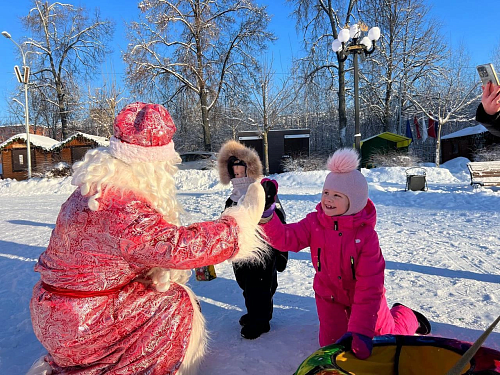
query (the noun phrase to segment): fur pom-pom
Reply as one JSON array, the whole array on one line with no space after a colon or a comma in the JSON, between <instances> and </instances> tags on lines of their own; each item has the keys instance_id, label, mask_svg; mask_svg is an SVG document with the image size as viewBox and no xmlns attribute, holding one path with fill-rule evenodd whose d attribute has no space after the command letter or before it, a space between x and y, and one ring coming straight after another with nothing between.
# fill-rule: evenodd
<instances>
[{"instance_id":1,"label":"fur pom-pom","mask_svg":"<svg viewBox=\"0 0 500 375\"><path fill-rule=\"evenodd\" d=\"M336 173L347 173L357 169L359 165L359 156L357 152L353 149L344 148L338 150L328 159L327 163L327 167L331 172Z\"/></svg>"}]
</instances>

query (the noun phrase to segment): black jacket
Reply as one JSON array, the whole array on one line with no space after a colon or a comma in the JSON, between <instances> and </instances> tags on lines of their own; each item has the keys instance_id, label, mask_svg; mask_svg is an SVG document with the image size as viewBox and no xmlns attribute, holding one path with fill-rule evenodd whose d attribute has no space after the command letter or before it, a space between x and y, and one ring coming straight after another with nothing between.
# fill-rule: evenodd
<instances>
[{"instance_id":1,"label":"black jacket","mask_svg":"<svg viewBox=\"0 0 500 375\"><path fill-rule=\"evenodd\" d=\"M500 138L500 111L493 115L488 115L485 111L482 104L480 104L477 109L476 114L476 120L482 124L488 129L490 133Z\"/></svg>"}]
</instances>

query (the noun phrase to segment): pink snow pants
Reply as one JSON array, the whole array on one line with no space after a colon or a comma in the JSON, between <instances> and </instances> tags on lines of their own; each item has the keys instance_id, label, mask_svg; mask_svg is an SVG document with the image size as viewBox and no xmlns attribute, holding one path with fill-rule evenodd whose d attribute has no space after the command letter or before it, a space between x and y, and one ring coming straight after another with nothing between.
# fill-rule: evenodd
<instances>
[{"instance_id":1,"label":"pink snow pants","mask_svg":"<svg viewBox=\"0 0 500 375\"><path fill-rule=\"evenodd\" d=\"M316 295L316 304L320 324L319 337L319 343L321 347L335 343L341 336L347 332L348 323L351 310L349 306L345 306ZM401 305L388 309L387 302L385 296L383 296L378 314L374 336L388 334L409 335L413 335L416 331L418 327L418 321L411 309L405 306Z\"/></svg>"}]
</instances>

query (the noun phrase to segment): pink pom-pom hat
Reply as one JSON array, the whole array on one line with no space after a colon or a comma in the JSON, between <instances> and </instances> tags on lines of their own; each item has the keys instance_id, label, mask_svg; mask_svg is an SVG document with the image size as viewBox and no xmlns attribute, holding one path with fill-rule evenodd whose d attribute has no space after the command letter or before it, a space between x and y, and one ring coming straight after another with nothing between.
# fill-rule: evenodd
<instances>
[{"instance_id":1,"label":"pink pom-pom hat","mask_svg":"<svg viewBox=\"0 0 500 375\"><path fill-rule=\"evenodd\" d=\"M180 160L178 155L175 151L172 138L176 130L175 124L167 110L162 106L158 104L153 104L137 102L128 105L122 109L115 119L114 124L114 136L111 137L109 149L111 154L116 158L121 160L128 164Z\"/></svg>"},{"instance_id":2,"label":"pink pom-pom hat","mask_svg":"<svg viewBox=\"0 0 500 375\"><path fill-rule=\"evenodd\" d=\"M346 195L349 200L349 207L347 211L344 215L352 215L358 213L366 206L368 198L368 185L366 179L358 169L359 163L359 155L355 150L346 148L337 150L327 161L327 168L331 171L326 177L323 189L328 189L336 191Z\"/></svg>"}]
</instances>

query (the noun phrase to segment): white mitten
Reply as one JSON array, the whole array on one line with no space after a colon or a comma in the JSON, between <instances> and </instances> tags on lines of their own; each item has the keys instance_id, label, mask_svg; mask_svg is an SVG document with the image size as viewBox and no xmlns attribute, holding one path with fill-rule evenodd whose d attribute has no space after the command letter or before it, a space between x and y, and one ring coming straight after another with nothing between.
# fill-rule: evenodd
<instances>
[{"instance_id":1,"label":"white mitten","mask_svg":"<svg viewBox=\"0 0 500 375\"><path fill-rule=\"evenodd\" d=\"M265 192L259 180L249 185L249 186L245 195L242 199L238 204L246 209L249 217L252 222L258 223L261 217L264 210L265 202Z\"/></svg>"},{"instance_id":2,"label":"white mitten","mask_svg":"<svg viewBox=\"0 0 500 375\"><path fill-rule=\"evenodd\" d=\"M260 234L260 229L258 224L264 210L265 202L265 193L259 179L253 183L249 185L248 189L244 197L240 199L237 206L231 207L224 211L223 216L230 216L234 218L238 225L238 251L235 256L230 260L235 261L242 261L259 262L265 257L268 251L268 247Z\"/></svg>"}]
</instances>

